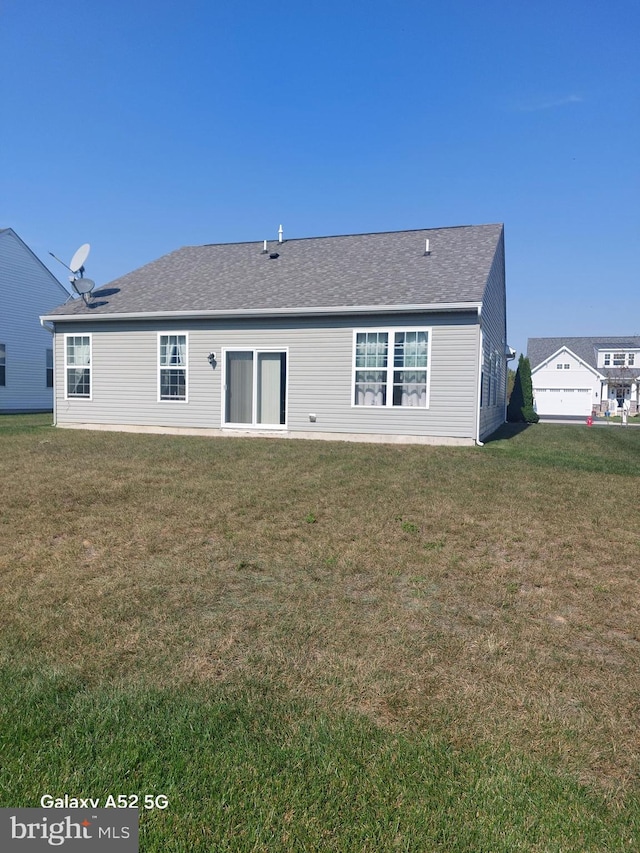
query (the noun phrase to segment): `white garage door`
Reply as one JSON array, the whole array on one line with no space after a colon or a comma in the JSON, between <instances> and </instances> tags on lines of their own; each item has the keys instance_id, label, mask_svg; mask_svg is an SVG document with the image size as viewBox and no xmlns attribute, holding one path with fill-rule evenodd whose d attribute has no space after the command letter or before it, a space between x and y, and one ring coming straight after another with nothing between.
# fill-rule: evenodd
<instances>
[{"instance_id":1,"label":"white garage door","mask_svg":"<svg viewBox=\"0 0 640 853\"><path fill-rule=\"evenodd\" d=\"M563 389L535 389L534 394L537 414L544 415L589 416L592 411L592 394L590 388L565 388Z\"/></svg>"}]
</instances>

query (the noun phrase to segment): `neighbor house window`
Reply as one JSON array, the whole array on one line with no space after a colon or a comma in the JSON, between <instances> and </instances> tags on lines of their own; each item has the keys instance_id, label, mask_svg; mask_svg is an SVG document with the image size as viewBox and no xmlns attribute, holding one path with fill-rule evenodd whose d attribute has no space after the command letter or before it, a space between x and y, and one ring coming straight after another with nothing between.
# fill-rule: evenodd
<instances>
[{"instance_id":1,"label":"neighbor house window","mask_svg":"<svg viewBox=\"0 0 640 853\"><path fill-rule=\"evenodd\" d=\"M65 358L66 398L91 398L91 335L65 335Z\"/></svg>"},{"instance_id":2,"label":"neighbor house window","mask_svg":"<svg viewBox=\"0 0 640 853\"><path fill-rule=\"evenodd\" d=\"M627 358L627 362L628 366L634 366L635 361L635 357L634 353L628 353Z\"/></svg>"},{"instance_id":3,"label":"neighbor house window","mask_svg":"<svg viewBox=\"0 0 640 853\"><path fill-rule=\"evenodd\" d=\"M356 331L354 338L354 406L406 407L428 407L428 374L430 335L429 329L405 330Z\"/></svg>"},{"instance_id":4,"label":"neighbor house window","mask_svg":"<svg viewBox=\"0 0 640 853\"><path fill-rule=\"evenodd\" d=\"M570 364L565 363L563 366L565 370L569 370L570 368Z\"/></svg>"},{"instance_id":5,"label":"neighbor house window","mask_svg":"<svg viewBox=\"0 0 640 853\"><path fill-rule=\"evenodd\" d=\"M563 367L562 363L557 363L556 368L559 370L561 370Z\"/></svg>"},{"instance_id":6,"label":"neighbor house window","mask_svg":"<svg viewBox=\"0 0 640 853\"><path fill-rule=\"evenodd\" d=\"M46 349L46 388L53 388L53 349Z\"/></svg>"},{"instance_id":7,"label":"neighbor house window","mask_svg":"<svg viewBox=\"0 0 640 853\"><path fill-rule=\"evenodd\" d=\"M625 353L613 353L613 366L625 366Z\"/></svg>"},{"instance_id":8,"label":"neighbor house window","mask_svg":"<svg viewBox=\"0 0 640 853\"><path fill-rule=\"evenodd\" d=\"M187 334L159 334L159 400L186 401L187 397Z\"/></svg>"},{"instance_id":9,"label":"neighbor house window","mask_svg":"<svg viewBox=\"0 0 640 853\"><path fill-rule=\"evenodd\" d=\"M6 386L6 345L0 342L0 387Z\"/></svg>"},{"instance_id":10,"label":"neighbor house window","mask_svg":"<svg viewBox=\"0 0 640 853\"><path fill-rule=\"evenodd\" d=\"M607 367L611 366L611 354L609 353L605 353L604 356L604 366Z\"/></svg>"}]
</instances>

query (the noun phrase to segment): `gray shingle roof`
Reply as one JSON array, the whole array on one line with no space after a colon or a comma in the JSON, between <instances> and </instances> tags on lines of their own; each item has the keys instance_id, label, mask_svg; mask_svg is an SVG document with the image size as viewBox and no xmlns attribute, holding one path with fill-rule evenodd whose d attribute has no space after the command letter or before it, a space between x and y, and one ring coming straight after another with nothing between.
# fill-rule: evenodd
<instances>
[{"instance_id":1,"label":"gray shingle roof","mask_svg":"<svg viewBox=\"0 0 640 853\"><path fill-rule=\"evenodd\" d=\"M601 337L567 337L529 338L527 345L527 356L533 369L560 349L565 346L586 363L593 368L597 368L597 349L601 348L626 350L624 349L640 348L640 336L623 336Z\"/></svg>"},{"instance_id":2,"label":"gray shingle roof","mask_svg":"<svg viewBox=\"0 0 640 853\"><path fill-rule=\"evenodd\" d=\"M49 316L194 312L299 311L319 309L424 305L442 303L481 302L491 266L502 235L502 224L286 240L282 244L270 240L267 254L263 253L263 242L206 245L181 248L94 291L87 307L80 298L54 310ZM425 239L429 239L431 253L425 257ZM280 255L273 260L269 254L276 252Z\"/></svg>"}]
</instances>

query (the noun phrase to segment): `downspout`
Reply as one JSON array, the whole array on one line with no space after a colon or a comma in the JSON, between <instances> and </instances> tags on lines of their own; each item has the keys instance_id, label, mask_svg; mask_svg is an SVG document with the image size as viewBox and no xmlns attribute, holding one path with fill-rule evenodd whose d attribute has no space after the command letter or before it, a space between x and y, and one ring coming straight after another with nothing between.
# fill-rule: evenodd
<instances>
[{"instance_id":1,"label":"downspout","mask_svg":"<svg viewBox=\"0 0 640 853\"><path fill-rule=\"evenodd\" d=\"M56 389L56 359L55 336L55 325L48 325L46 321L41 317L40 320L41 326L51 334L53 339L52 343L53 365L53 387L52 391L53 403L53 426L57 425L57 409L56 404L57 400Z\"/></svg>"},{"instance_id":2,"label":"downspout","mask_svg":"<svg viewBox=\"0 0 640 853\"><path fill-rule=\"evenodd\" d=\"M484 446L479 437L480 433L480 411L482 403L482 381L483 359L483 336L481 318L481 306L478 306L479 336L478 374L477 377L477 397L476 420L476 432L475 443L479 448Z\"/></svg>"}]
</instances>

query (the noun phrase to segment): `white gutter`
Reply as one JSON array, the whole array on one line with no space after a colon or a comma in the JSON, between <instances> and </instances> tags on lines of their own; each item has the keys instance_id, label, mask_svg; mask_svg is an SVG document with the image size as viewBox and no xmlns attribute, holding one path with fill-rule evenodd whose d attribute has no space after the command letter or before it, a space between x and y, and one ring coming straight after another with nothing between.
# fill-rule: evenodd
<instances>
[{"instance_id":1,"label":"white gutter","mask_svg":"<svg viewBox=\"0 0 640 853\"><path fill-rule=\"evenodd\" d=\"M482 402L482 381L483 359L483 334L482 329L480 326L479 335L479 351L478 366L477 389L478 397L476 415L476 433L475 442L476 446L483 447L484 443L480 441L479 435L480 431L480 413Z\"/></svg>"},{"instance_id":2,"label":"white gutter","mask_svg":"<svg viewBox=\"0 0 640 853\"><path fill-rule=\"evenodd\" d=\"M211 319L231 317L240 317L244 318L259 317L350 315L396 313L475 311L480 315L481 303L475 302L458 302L454 303L437 303L398 305L338 306L322 306L289 308L239 309L184 311L160 311L93 314L87 313L66 315L62 314L41 316L41 321L62 322L104 321L115 320L178 319Z\"/></svg>"}]
</instances>

